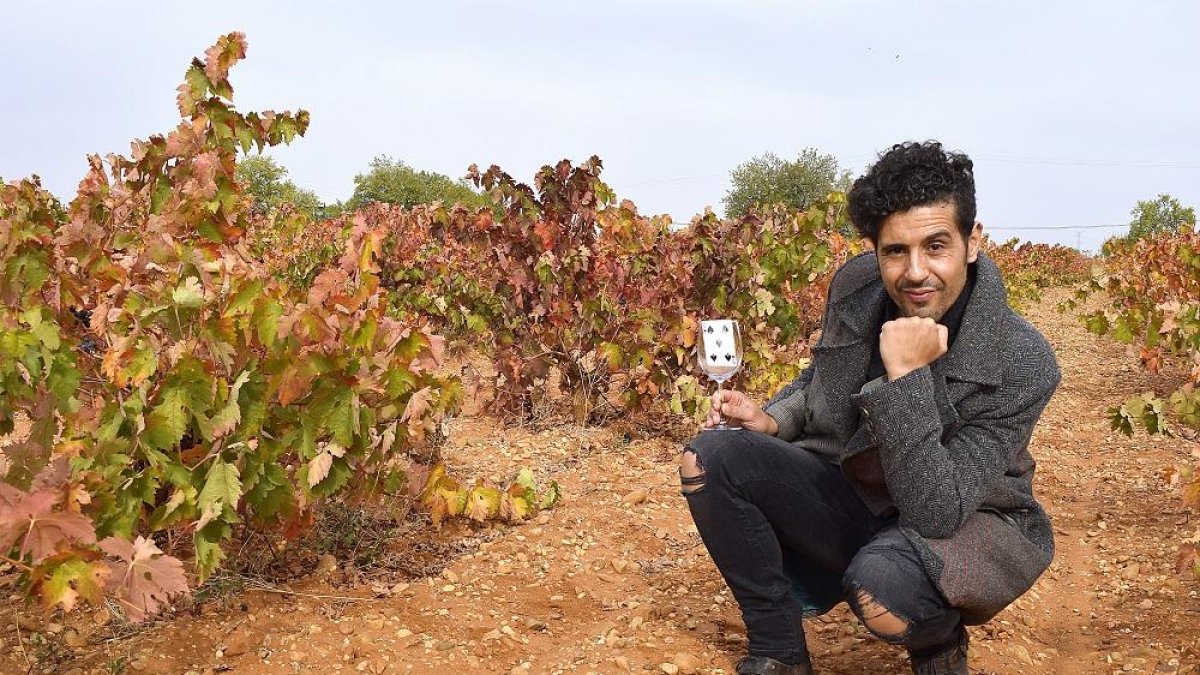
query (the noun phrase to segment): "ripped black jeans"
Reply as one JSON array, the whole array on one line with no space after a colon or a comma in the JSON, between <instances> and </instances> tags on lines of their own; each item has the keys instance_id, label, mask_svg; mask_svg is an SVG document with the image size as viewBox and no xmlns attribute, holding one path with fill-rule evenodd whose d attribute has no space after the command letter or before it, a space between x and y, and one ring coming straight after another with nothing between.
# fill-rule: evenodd
<instances>
[{"instance_id":1,"label":"ripped black jeans","mask_svg":"<svg viewBox=\"0 0 1200 675\"><path fill-rule=\"evenodd\" d=\"M749 653L791 663L808 662L802 619L802 603L821 614L842 598L873 633L888 642L905 646L915 657L939 653L957 644L963 631L960 614L950 606L925 572L914 549L892 520L877 518L860 499L836 465L810 451L766 434L744 431L704 431L685 447L683 491L701 538L741 608L749 639ZM694 471L688 471L687 453L695 453ZM814 603L808 599L822 596L821 586L834 588Z\"/></svg>"}]
</instances>

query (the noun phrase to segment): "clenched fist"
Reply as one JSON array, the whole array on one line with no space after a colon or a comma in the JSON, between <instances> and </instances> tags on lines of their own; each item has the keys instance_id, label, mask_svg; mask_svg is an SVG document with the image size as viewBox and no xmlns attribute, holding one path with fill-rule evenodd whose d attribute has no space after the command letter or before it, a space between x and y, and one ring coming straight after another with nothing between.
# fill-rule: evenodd
<instances>
[{"instance_id":1,"label":"clenched fist","mask_svg":"<svg viewBox=\"0 0 1200 675\"><path fill-rule=\"evenodd\" d=\"M904 317L883 323L880 338L880 352L889 380L898 379L917 369L930 364L948 351L948 329L932 319L923 317Z\"/></svg>"}]
</instances>

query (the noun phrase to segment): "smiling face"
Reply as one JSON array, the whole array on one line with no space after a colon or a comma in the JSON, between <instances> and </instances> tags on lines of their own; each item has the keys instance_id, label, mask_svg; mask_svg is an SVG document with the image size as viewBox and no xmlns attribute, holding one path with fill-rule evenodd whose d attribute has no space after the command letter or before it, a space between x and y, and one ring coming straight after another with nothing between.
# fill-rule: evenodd
<instances>
[{"instance_id":1,"label":"smiling face","mask_svg":"<svg viewBox=\"0 0 1200 675\"><path fill-rule=\"evenodd\" d=\"M981 223L975 224L969 237L965 241L958 228L954 203L948 202L914 207L906 211L894 213L883 220L875 244L877 260L886 290L899 309L902 316L940 319L953 305L967 283L968 265L977 259L982 231Z\"/></svg>"}]
</instances>

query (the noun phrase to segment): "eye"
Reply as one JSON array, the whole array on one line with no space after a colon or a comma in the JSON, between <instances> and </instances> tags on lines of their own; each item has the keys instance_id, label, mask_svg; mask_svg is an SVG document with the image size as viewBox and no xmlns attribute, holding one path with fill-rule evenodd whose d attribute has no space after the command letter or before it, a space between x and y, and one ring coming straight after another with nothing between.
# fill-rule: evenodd
<instances>
[{"instance_id":1,"label":"eye","mask_svg":"<svg viewBox=\"0 0 1200 675\"><path fill-rule=\"evenodd\" d=\"M934 242L929 246L930 250L935 251L940 251L945 249L945 242Z\"/></svg>"}]
</instances>

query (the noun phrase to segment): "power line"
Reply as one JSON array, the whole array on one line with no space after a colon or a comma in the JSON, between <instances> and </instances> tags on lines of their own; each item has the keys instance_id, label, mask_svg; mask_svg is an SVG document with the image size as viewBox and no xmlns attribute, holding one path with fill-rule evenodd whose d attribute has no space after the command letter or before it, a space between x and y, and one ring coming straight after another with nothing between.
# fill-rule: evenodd
<instances>
[{"instance_id":1,"label":"power line","mask_svg":"<svg viewBox=\"0 0 1200 675\"><path fill-rule=\"evenodd\" d=\"M1041 226L1015 226L993 225L987 226L988 229L1009 230L1071 230L1094 229L1117 228L1125 228L1129 227L1129 223L1122 223L1120 224L1103 224L1081 225Z\"/></svg>"}]
</instances>

